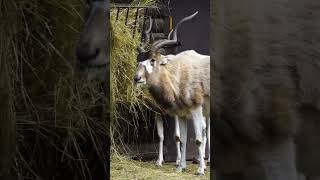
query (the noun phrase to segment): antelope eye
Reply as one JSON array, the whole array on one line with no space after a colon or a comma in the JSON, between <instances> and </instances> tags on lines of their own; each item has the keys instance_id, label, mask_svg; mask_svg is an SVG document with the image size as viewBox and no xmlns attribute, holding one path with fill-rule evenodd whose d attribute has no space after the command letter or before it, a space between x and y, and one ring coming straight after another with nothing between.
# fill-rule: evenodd
<instances>
[{"instance_id":1,"label":"antelope eye","mask_svg":"<svg viewBox=\"0 0 320 180\"><path fill-rule=\"evenodd\" d=\"M154 66L155 65L155 61L156 60L152 59L150 61L151 66Z\"/></svg>"}]
</instances>

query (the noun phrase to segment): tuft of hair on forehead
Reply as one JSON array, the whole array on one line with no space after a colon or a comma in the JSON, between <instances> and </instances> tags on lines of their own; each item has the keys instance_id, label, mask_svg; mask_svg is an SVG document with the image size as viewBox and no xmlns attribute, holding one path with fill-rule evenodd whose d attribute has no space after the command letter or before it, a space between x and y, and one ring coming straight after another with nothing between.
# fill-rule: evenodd
<instances>
[{"instance_id":1,"label":"tuft of hair on forehead","mask_svg":"<svg viewBox=\"0 0 320 180\"><path fill-rule=\"evenodd\" d=\"M137 61L138 63L146 60L150 58L148 57L152 56L149 54L152 54L148 51L149 52L143 52L139 53L137 57Z\"/></svg>"},{"instance_id":2,"label":"tuft of hair on forehead","mask_svg":"<svg viewBox=\"0 0 320 180\"><path fill-rule=\"evenodd\" d=\"M161 48L155 52L150 51L144 52L140 52L137 56L137 62L141 62L151 58L156 55L156 56L165 55L166 55L166 50L163 48Z\"/></svg>"}]
</instances>

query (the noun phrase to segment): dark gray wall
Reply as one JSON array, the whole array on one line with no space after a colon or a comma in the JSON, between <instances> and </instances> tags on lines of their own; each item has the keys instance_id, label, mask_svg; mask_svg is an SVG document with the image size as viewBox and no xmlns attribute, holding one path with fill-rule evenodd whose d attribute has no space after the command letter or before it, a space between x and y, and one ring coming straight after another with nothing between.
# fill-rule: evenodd
<instances>
[{"instance_id":1,"label":"dark gray wall","mask_svg":"<svg viewBox=\"0 0 320 180\"><path fill-rule=\"evenodd\" d=\"M186 16L190 15L196 11L199 11L198 15L192 20L184 23L179 30L178 37L182 44L182 46L178 48L178 53L184 50L195 49L198 53L203 54L209 54L209 32L210 26L209 22L210 14L210 0L171 0L170 6L172 10L171 9L173 20L173 27L181 19Z\"/></svg>"},{"instance_id":2,"label":"dark gray wall","mask_svg":"<svg viewBox=\"0 0 320 180\"><path fill-rule=\"evenodd\" d=\"M193 19L182 24L178 32L178 38L182 45L183 46L178 47L177 52L179 52L192 49L196 51L201 54L209 54L209 32L210 4L210 0L171 0L170 7L173 20L173 27L177 23L183 18L194 13L194 12L199 11L198 15ZM165 127L165 142L164 149L165 161L176 161L176 150L175 143L173 139L174 131L174 118L167 118L164 125ZM197 157L197 147L195 143L195 136L192 122L189 120L188 127L187 150L187 159L190 160ZM208 155L208 151L206 148L206 158Z\"/></svg>"}]
</instances>

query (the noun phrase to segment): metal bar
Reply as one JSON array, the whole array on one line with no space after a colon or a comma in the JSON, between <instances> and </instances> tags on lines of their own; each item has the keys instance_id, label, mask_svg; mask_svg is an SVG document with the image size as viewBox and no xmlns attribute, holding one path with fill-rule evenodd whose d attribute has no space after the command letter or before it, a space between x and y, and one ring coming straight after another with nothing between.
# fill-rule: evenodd
<instances>
[{"instance_id":1,"label":"metal bar","mask_svg":"<svg viewBox=\"0 0 320 180\"><path fill-rule=\"evenodd\" d=\"M138 29L138 25L137 25L140 20L140 14L139 10L142 9L144 9L144 13L142 17L143 19L143 25L142 29L139 30L144 31L146 27L146 18L147 20L146 13L148 8L153 9L159 9L159 7L153 6L136 6L120 4L112 4L111 3L110 8L116 8L117 10L116 17L116 21L118 21L119 20L121 15L120 16L120 11L122 11L122 9L126 9L127 10L125 20L125 25L128 25L129 17L129 13L130 9L135 8L136 10L134 22L133 28L132 37L134 38L137 32L135 31L139 31ZM143 40L143 36L141 36L141 41Z\"/></svg>"},{"instance_id":2,"label":"metal bar","mask_svg":"<svg viewBox=\"0 0 320 180\"><path fill-rule=\"evenodd\" d=\"M128 21L129 10L130 8L128 6L126 16L125 25L127 25Z\"/></svg>"},{"instance_id":3,"label":"metal bar","mask_svg":"<svg viewBox=\"0 0 320 180\"><path fill-rule=\"evenodd\" d=\"M145 15L146 17L146 7L144 10L143 19L143 23L142 32L145 31L146 19ZM141 36L141 41L143 41L143 36Z\"/></svg>"},{"instance_id":4,"label":"metal bar","mask_svg":"<svg viewBox=\"0 0 320 180\"><path fill-rule=\"evenodd\" d=\"M172 31L173 27L173 20L172 16L169 16L169 24L170 22L169 26L170 32Z\"/></svg>"},{"instance_id":5,"label":"metal bar","mask_svg":"<svg viewBox=\"0 0 320 180\"><path fill-rule=\"evenodd\" d=\"M133 36L132 37L134 38L136 30L137 23L139 12L139 8L137 8L136 11L134 24L133 31Z\"/></svg>"},{"instance_id":6,"label":"metal bar","mask_svg":"<svg viewBox=\"0 0 320 180\"><path fill-rule=\"evenodd\" d=\"M118 6L117 11L116 20L118 20L119 16L119 14L120 8Z\"/></svg>"}]
</instances>

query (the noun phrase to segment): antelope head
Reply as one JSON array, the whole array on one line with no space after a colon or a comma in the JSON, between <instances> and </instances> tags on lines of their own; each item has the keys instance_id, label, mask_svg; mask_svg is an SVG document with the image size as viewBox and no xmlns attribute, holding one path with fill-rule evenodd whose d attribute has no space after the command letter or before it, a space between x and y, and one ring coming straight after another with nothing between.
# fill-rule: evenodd
<instances>
[{"instance_id":1,"label":"antelope head","mask_svg":"<svg viewBox=\"0 0 320 180\"><path fill-rule=\"evenodd\" d=\"M144 39L144 40L142 44L138 49L139 54L138 55L137 59L138 63L135 76L134 77L134 83L138 86L145 84L147 84L148 79L153 75L157 75L157 72L159 72L160 66L166 65L168 63L169 59L168 57L173 55L171 55L165 56L164 53L163 48L168 47L173 47L178 46L181 44L178 40L177 36L177 32L180 25L184 22L190 20L195 17L198 13L199 12L195 12L195 13L180 20L175 27L169 34L167 39L163 39L155 41L151 46L150 50L146 51L145 49L149 43L150 39L150 33L152 26L152 22L151 17L149 23L150 21L149 28L143 33Z\"/></svg>"}]
</instances>

